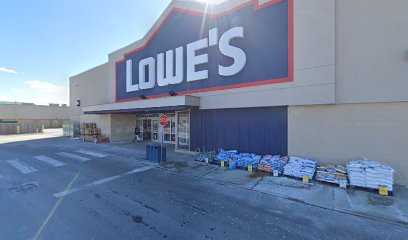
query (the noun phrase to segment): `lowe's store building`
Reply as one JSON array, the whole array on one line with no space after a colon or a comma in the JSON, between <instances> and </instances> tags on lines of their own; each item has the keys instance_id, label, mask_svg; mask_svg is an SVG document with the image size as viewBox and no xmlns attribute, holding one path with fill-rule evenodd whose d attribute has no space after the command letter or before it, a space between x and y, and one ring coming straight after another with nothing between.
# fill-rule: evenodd
<instances>
[{"instance_id":1,"label":"lowe's store building","mask_svg":"<svg viewBox=\"0 0 408 240\"><path fill-rule=\"evenodd\" d=\"M133 137L135 128L144 141L160 141L163 136L165 143L174 145L176 150L192 151L222 148L262 154L276 154L308 156L323 162L344 164L349 161L365 158L380 161L396 169L395 178L397 184L408 185L408 35L408 1L402 0L384 1L378 0L232 0L208 7L200 2L175 1L171 3L144 38L109 54L108 62L70 78L71 121L79 123L93 122L113 141L130 141ZM158 123L160 114L166 114L171 122L164 128Z\"/></svg>"}]
</instances>

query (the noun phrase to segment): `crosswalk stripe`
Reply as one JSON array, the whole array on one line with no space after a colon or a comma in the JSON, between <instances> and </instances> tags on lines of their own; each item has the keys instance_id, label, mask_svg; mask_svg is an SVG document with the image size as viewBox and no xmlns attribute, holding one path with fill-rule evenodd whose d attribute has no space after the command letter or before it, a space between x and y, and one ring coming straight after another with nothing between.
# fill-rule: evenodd
<instances>
[{"instance_id":1,"label":"crosswalk stripe","mask_svg":"<svg viewBox=\"0 0 408 240\"><path fill-rule=\"evenodd\" d=\"M86 157L81 156L74 154L63 152L59 152L61 153L57 153L58 155L69 158L76 160L78 160L82 162L87 161L91 160L90 159Z\"/></svg>"},{"instance_id":2,"label":"crosswalk stripe","mask_svg":"<svg viewBox=\"0 0 408 240\"><path fill-rule=\"evenodd\" d=\"M30 166L24 163L17 159L15 160L8 160L7 162L21 172L21 173L26 174L38 171L38 170L33 167Z\"/></svg>"},{"instance_id":3,"label":"crosswalk stripe","mask_svg":"<svg viewBox=\"0 0 408 240\"><path fill-rule=\"evenodd\" d=\"M66 165L66 164L55 159L45 156L41 155L42 156L35 156L34 159L36 159L40 161L44 162L54 167L58 167Z\"/></svg>"},{"instance_id":4,"label":"crosswalk stripe","mask_svg":"<svg viewBox=\"0 0 408 240\"><path fill-rule=\"evenodd\" d=\"M104 153L97 152L86 150L76 150L76 152L81 153L87 155L93 156L101 158L109 156L108 154L104 154Z\"/></svg>"}]
</instances>

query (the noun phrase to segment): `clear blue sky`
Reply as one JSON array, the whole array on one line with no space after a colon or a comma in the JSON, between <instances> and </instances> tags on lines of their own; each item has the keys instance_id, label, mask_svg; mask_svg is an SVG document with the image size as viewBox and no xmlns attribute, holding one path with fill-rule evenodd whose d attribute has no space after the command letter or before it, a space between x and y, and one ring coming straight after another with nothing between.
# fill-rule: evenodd
<instances>
[{"instance_id":1,"label":"clear blue sky","mask_svg":"<svg viewBox=\"0 0 408 240\"><path fill-rule=\"evenodd\" d=\"M143 37L170 2L170 0L20 0L2 0L0 4L0 101L16 101L33 102L38 104L57 103L68 103L68 78L85 70L106 62L108 53L112 52Z\"/></svg>"}]
</instances>

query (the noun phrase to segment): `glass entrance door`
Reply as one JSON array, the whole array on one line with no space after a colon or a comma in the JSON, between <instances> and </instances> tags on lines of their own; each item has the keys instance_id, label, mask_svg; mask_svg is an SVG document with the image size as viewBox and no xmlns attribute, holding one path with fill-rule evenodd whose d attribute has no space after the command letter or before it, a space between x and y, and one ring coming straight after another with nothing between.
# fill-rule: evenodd
<instances>
[{"instance_id":1,"label":"glass entrance door","mask_svg":"<svg viewBox=\"0 0 408 240\"><path fill-rule=\"evenodd\" d=\"M143 120L136 120L136 126L135 135L136 133L139 137L140 138L143 140Z\"/></svg>"},{"instance_id":2,"label":"glass entrance door","mask_svg":"<svg viewBox=\"0 0 408 240\"><path fill-rule=\"evenodd\" d=\"M163 137L163 142L167 144L175 144L176 140L176 129L175 116L173 115L167 114L169 121L170 122L166 125L168 126L163 127L160 123L159 117L154 117L152 120L152 141L159 142L161 142Z\"/></svg>"},{"instance_id":3,"label":"glass entrance door","mask_svg":"<svg viewBox=\"0 0 408 240\"><path fill-rule=\"evenodd\" d=\"M178 133L177 142L177 147L180 149L184 149L189 150L190 146L190 114L187 110L187 112L180 112L177 114L178 118L177 123L178 127L177 128Z\"/></svg>"},{"instance_id":4,"label":"glass entrance door","mask_svg":"<svg viewBox=\"0 0 408 240\"><path fill-rule=\"evenodd\" d=\"M176 131L175 118L174 116L167 118L169 119L169 123L164 127L163 126L164 138L164 142L166 143L175 144L176 138Z\"/></svg>"},{"instance_id":5,"label":"glass entrance door","mask_svg":"<svg viewBox=\"0 0 408 240\"><path fill-rule=\"evenodd\" d=\"M160 123L159 117L163 114L155 114L141 118L136 120L136 125L139 130L139 134L143 139L145 141L152 141L160 143L163 138L163 142L167 144L176 144L176 123L175 114L165 114L168 116L169 122L164 128Z\"/></svg>"},{"instance_id":6,"label":"glass entrance door","mask_svg":"<svg viewBox=\"0 0 408 240\"><path fill-rule=\"evenodd\" d=\"M152 131L153 137L152 135L152 140L156 142L160 142L161 141L161 137L160 128L159 120L155 118L155 119L152 120Z\"/></svg>"},{"instance_id":7,"label":"glass entrance door","mask_svg":"<svg viewBox=\"0 0 408 240\"><path fill-rule=\"evenodd\" d=\"M151 133L152 127L152 120L150 119L143 119L143 140L151 140L152 138L152 131Z\"/></svg>"}]
</instances>

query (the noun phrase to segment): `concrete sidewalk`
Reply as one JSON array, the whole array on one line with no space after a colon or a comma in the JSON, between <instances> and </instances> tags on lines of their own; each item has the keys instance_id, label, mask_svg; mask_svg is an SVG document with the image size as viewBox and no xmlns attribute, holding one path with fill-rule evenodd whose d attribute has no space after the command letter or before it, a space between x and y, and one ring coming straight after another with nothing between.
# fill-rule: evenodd
<instances>
[{"instance_id":1,"label":"concrete sidewalk","mask_svg":"<svg viewBox=\"0 0 408 240\"><path fill-rule=\"evenodd\" d=\"M256 174L241 170L230 170L227 168L194 161L193 155L174 152L172 146L167 146L167 162L157 165L157 167L190 175L196 177L218 182L219 184L226 185L230 184L247 189L273 195L290 200L322 208L384 221L408 227L408 187L395 186L394 192L394 196L384 197L375 193L361 190L343 189L333 185L325 184L314 181L310 184L306 184L300 181L284 177L274 177L264 174ZM145 147L146 143L132 143L124 142L122 143L113 143L99 146L106 151L132 155L145 162Z\"/></svg>"},{"instance_id":2,"label":"concrete sidewalk","mask_svg":"<svg viewBox=\"0 0 408 240\"><path fill-rule=\"evenodd\" d=\"M396 186L394 192L394 196L384 197L372 192L360 190L348 189L343 189L333 185L321 183L314 181L310 184L306 184L300 181L285 177L275 177L264 174L251 173L243 170L230 170L226 168L188 160L184 161L175 161L163 163L160 166L169 170L190 174L197 177L219 182L222 184L233 184L247 189L277 196L305 204L355 215L372 218L394 223L401 225L408 226L408 188L404 187Z\"/></svg>"}]
</instances>

